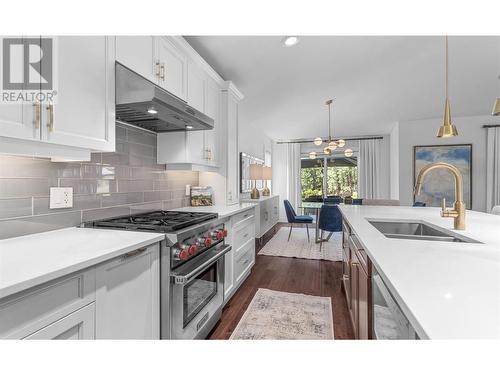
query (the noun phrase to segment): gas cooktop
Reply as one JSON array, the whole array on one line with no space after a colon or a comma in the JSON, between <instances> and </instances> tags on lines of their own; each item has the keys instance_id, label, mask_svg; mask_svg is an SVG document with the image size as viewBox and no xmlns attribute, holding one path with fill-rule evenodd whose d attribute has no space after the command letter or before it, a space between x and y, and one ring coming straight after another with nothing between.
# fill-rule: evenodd
<instances>
[{"instance_id":1,"label":"gas cooktop","mask_svg":"<svg viewBox=\"0 0 500 375\"><path fill-rule=\"evenodd\" d=\"M150 212L127 216L116 217L102 220L94 221L86 224L86 226L92 226L97 228L122 229L129 230L162 232L169 233L174 232L187 227L214 219L219 216L215 213L190 212L176 211L154 211Z\"/></svg>"}]
</instances>

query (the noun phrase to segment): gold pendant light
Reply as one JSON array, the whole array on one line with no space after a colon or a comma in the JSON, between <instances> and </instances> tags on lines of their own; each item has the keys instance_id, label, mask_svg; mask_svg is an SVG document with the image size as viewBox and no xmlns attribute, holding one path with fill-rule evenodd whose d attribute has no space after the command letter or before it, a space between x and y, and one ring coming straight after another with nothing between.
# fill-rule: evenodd
<instances>
[{"instance_id":1,"label":"gold pendant light","mask_svg":"<svg viewBox=\"0 0 500 375\"><path fill-rule=\"evenodd\" d=\"M437 137L441 138L457 136L458 132L456 128L452 123L450 107L449 99L448 94L448 38L446 35L445 40L445 110L444 114L443 125L439 129Z\"/></svg>"},{"instance_id":2,"label":"gold pendant light","mask_svg":"<svg viewBox=\"0 0 500 375\"><path fill-rule=\"evenodd\" d=\"M500 98L497 98L495 102L494 107L492 113L493 116L499 116L500 114Z\"/></svg>"},{"instance_id":3,"label":"gold pendant light","mask_svg":"<svg viewBox=\"0 0 500 375\"><path fill-rule=\"evenodd\" d=\"M492 114L494 116L499 116L500 114L500 98L497 98L495 102L493 107ZM500 92L500 83L499 85L499 94ZM500 76L498 76L499 81L500 80Z\"/></svg>"}]
</instances>

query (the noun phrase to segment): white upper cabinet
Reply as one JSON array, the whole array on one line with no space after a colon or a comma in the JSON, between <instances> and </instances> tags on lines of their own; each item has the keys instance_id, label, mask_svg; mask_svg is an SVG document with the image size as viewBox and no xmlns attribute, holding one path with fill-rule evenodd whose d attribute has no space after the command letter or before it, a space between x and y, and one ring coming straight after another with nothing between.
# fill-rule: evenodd
<instances>
[{"instance_id":1,"label":"white upper cabinet","mask_svg":"<svg viewBox=\"0 0 500 375\"><path fill-rule=\"evenodd\" d=\"M89 36L81 37L66 36L54 37L30 38L29 50L29 62L34 60L33 54L41 53L44 40L52 40L52 73L55 95L53 99L45 95L50 90L40 89L42 102L27 102L16 104L1 104L0 119L0 149L5 153L50 157L57 159L89 160L91 151L100 151L111 152L115 150L115 107L114 87L115 37ZM19 52L13 54L19 61L11 66L23 65L23 49ZM16 78L26 84L22 75ZM43 63L41 76L46 75ZM13 75L19 75L14 68ZM37 142L21 142L27 140ZM30 82L33 79L30 72Z\"/></svg>"},{"instance_id":2,"label":"white upper cabinet","mask_svg":"<svg viewBox=\"0 0 500 375\"><path fill-rule=\"evenodd\" d=\"M187 59L185 55L181 53L171 41L164 37L157 37L157 61L159 64L159 85L171 93L184 100L186 100L187 92Z\"/></svg>"},{"instance_id":3,"label":"white upper cabinet","mask_svg":"<svg viewBox=\"0 0 500 375\"><path fill-rule=\"evenodd\" d=\"M238 172L239 168L238 151L238 99L233 95L231 91L226 91L227 99L227 113L224 114L227 116L227 179L227 192L226 203L229 205L239 203L239 185Z\"/></svg>"},{"instance_id":4,"label":"white upper cabinet","mask_svg":"<svg viewBox=\"0 0 500 375\"><path fill-rule=\"evenodd\" d=\"M41 106L22 101L8 102L0 101L0 136L11 137L21 139L33 140L40 139L40 126ZM25 85L23 63L25 52L23 45L24 38L19 37L20 43L4 46L4 38L0 38L1 56L10 55L9 77L11 82L21 82L24 89ZM40 58L40 49L30 51L32 56L33 60ZM21 88L20 92L26 92ZM7 48L10 50L3 50Z\"/></svg>"},{"instance_id":5,"label":"white upper cabinet","mask_svg":"<svg viewBox=\"0 0 500 375\"><path fill-rule=\"evenodd\" d=\"M221 155L220 148L220 142L218 142L219 137L217 136L222 131L219 127L220 117L220 100L221 90L220 86L209 77L208 77L205 83L205 114L212 118L214 121L214 129L204 131L204 152L209 163L214 166L219 167Z\"/></svg>"},{"instance_id":6,"label":"white upper cabinet","mask_svg":"<svg viewBox=\"0 0 500 375\"><path fill-rule=\"evenodd\" d=\"M188 80L187 101L189 105L201 112L205 112L205 79L203 72L194 63L190 62L188 64Z\"/></svg>"},{"instance_id":7,"label":"white upper cabinet","mask_svg":"<svg viewBox=\"0 0 500 375\"><path fill-rule=\"evenodd\" d=\"M48 142L101 151L115 151L114 92L114 38L99 36L66 36L57 38L56 54L58 75L57 94L56 101L44 103L42 110L43 115L42 138Z\"/></svg>"},{"instance_id":8,"label":"white upper cabinet","mask_svg":"<svg viewBox=\"0 0 500 375\"><path fill-rule=\"evenodd\" d=\"M116 36L116 60L127 67L151 81L157 83L160 71L159 62L155 61L156 45L156 37L150 36Z\"/></svg>"},{"instance_id":9,"label":"white upper cabinet","mask_svg":"<svg viewBox=\"0 0 500 375\"><path fill-rule=\"evenodd\" d=\"M190 106L201 112L205 113L205 81L203 71L199 68L190 60L188 63L188 80L187 101ZM204 148L204 131L192 131L186 133L187 158L191 163L200 164L206 164L207 159Z\"/></svg>"}]
</instances>

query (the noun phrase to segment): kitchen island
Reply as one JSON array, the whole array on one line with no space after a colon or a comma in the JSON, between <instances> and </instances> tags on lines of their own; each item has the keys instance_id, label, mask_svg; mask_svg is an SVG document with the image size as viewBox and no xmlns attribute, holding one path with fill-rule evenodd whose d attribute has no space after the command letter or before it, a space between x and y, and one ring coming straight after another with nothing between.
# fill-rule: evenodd
<instances>
[{"instance_id":1,"label":"kitchen island","mask_svg":"<svg viewBox=\"0 0 500 375\"><path fill-rule=\"evenodd\" d=\"M370 266L378 273L415 331L419 338L442 339L474 339L500 338L500 217L493 215L472 211L466 211L466 229L461 231L453 231L453 220L440 217L440 208L368 206L353 206L345 205L340 207L345 223L369 259ZM368 221L376 220L385 221L418 221L442 228L447 231L477 241L473 243L387 238ZM369 317L373 316L373 310Z\"/></svg>"}]
</instances>

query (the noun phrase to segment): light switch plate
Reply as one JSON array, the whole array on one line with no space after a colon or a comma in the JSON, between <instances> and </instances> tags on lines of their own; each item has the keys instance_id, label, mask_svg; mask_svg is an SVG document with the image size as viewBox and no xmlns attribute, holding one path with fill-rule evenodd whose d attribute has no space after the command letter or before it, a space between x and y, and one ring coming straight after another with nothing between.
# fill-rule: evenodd
<instances>
[{"instance_id":1,"label":"light switch plate","mask_svg":"<svg viewBox=\"0 0 500 375\"><path fill-rule=\"evenodd\" d=\"M73 187L50 187L49 209L68 208L73 208Z\"/></svg>"},{"instance_id":2,"label":"light switch plate","mask_svg":"<svg viewBox=\"0 0 500 375\"><path fill-rule=\"evenodd\" d=\"M191 185L189 185L187 184L185 188L185 194L186 196L190 196L191 190Z\"/></svg>"}]
</instances>

